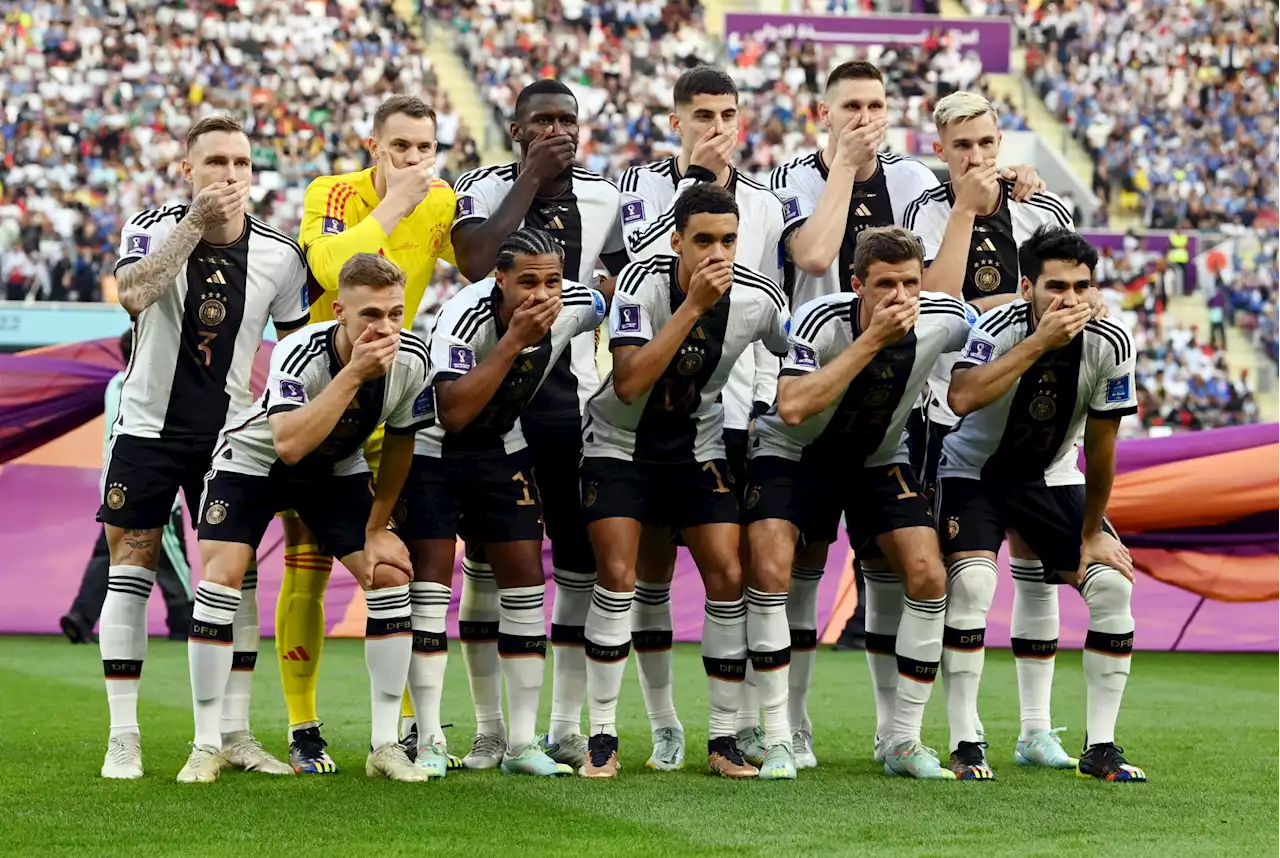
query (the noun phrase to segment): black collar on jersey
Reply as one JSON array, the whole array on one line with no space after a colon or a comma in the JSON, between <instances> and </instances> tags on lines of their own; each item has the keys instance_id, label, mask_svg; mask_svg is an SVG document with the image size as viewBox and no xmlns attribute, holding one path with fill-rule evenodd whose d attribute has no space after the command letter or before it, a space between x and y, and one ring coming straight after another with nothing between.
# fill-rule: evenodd
<instances>
[{"instance_id":1,"label":"black collar on jersey","mask_svg":"<svg viewBox=\"0 0 1280 858\"><path fill-rule=\"evenodd\" d=\"M817 150L815 153L814 162L824 182L828 180L829 170L826 164L823 150ZM883 165L877 152L876 159L876 169L870 177L864 181L855 181L855 187L865 185L875 181L883 170Z\"/></svg>"},{"instance_id":2,"label":"black collar on jersey","mask_svg":"<svg viewBox=\"0 0 1280 858\"><path fill-rule=\"evenodd\" d=\"M500 315L500 311L503 295L501 287L495 282L488 298L489 304L489 309L494 321L495 329L495 341L505 334L506 328L501 319Z\"/></svg>"},{"instance_id":3,"label":"black collar on jersey","mask_svg":"<svg viewBox=\"0 0 1280 858\"><path fill-rule=\"evenodd\" d=\"M984 221L996 217L1007 208L1010 198L1012 184L1002 179L997 179L1000 190L1000 199L995 209L987 214L975 216L975 221ZM944 184L948 204L953 207L955 203L955 194L952 180Z\"/></svg>"},{"instance_id":4,"label":"black collar on jersey","mask_svg":"<svg viewBox=\"0 0 1280 858\"><path fill-rule=\"evenodd\" d=\"M678 160L678 156L670 156L669 161L673 187L678 185L680 181L684 178L679 169ZM725 188L732 194L736 195L739 172L736 167L730 166L730 176Z\"/></svg>"},{"instance_id":5,"label":"black collar on jersey","mask_svg":"<svg viewBox=\"0 0 1280 858\"><path fill-rule=\"evenodd\" d=\"M344 366L339 354L336 344L336 335L340 325L335 324L327 331L325 344L330 366L330 374L331 378L336 377Z\"/></svg>"},{"instance_id":6,"label":"black collar on jersey","mask_svg":"<svg viewBox=\"0 0 1280 858\"><path fill-rule=\"evenodd\" d=\"M571 166L568 177L565 181L565 189L563 193L555 196L543 196L540 194L535 194L535 199L552 200L561 199L573 195L573 183L572 166ZM518 160L511 165L513 169L512 182L519 177L522 162Z\"/></svg>"},{"instance_id":7,"label":"black collar on jersey","mask_svg":"<svg viewBox=\"0 0 1280 858\"><path fill-rule=\"evenodd\" d=\"M250 222L251 216L246 213L242 233L232 242L228 244L214 244L202 238L200 243L205 245L206 247L223 249L237 246L246 240L250 232ZM189 209L185 209L182 213L183 217Z\"/></svg>"}]
</instances>

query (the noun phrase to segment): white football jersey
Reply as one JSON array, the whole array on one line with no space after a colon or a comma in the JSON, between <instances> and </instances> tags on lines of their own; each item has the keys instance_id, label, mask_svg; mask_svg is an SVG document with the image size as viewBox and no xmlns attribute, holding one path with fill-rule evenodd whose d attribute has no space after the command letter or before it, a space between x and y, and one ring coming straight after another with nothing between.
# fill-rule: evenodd
<instances>
[{"instance_id":1,"label":"white football jersey","mask_svg":"<svg viewBox=\"0 0 1280 858\"><path fill-rule=\"evenodd\" d=\"M650 463L704 462L724 458L724 409L719 397L734 363L753 342L761 339L775 356L785 354L787 313L783 296L776 283L744 266L734 264L734 284L692 328L655 385L631 404L623 403L614 390L612 373L589 402L584 430L584 455ZM677 281L678 257L661 256L627 265L620 276L610 312L610 347L645 346L668 321L686 298Z\"/></svg>"},{"instance_id":2,"label":"white football jersey","mask_svg":"<svg viewBox=\"0 0 1280 858\"><path fill-rule=\"evenodd\" d=\"M435 458L509 454L527 447L520 423L521 416L558 361L576 337L596 330L605 318L605 300L599 292L580 283L562 280L562 310L543 340L524 349L513 363L492 399L469 424L457 433L448 433L437 422L417 434L414 454ZM430 339L430 384L459 379L482 362L506 332L498 317L502 294L495 280L490 278L463 288L443 304Z\"/></svg>"},{"instance_id":3,"label":"white football jersey","mask_svg":"<svg viewBox=\"0 0 1280 858\"><path fill-rule=\"evenodd\" d=\"M784 284L794 310L814 299L825 295L851 291L852 263L858 234L871 227L903 226L906 210L921 194L939 185L938 179L930 169L916 159L878 153L878 170L867 181L855 183L852 190L844 237L840 250L828 271L820 276L812 276L795 267L789 256L784 254L785 274ZM770 186L783 202L784 224L783 242L784 250L791 235L813 215L826 186L828 172L822 151L816 151L775 168L771 175Z\"/></svg>"},{"instance_id":4,"label":"white football jersey","mask_svg":"<svg viewBox=\"0 0 1280 858\"><path fill-rule=\"evenodd\" d=\"M875 466L909 462L904 430L907 419L927 381L928 372L941 353L961 349L970 331L962 301L942 293L920 292L920 315L913 329L898 342L883 349L856 376L842 395L821 412L795 426L788 426L774 410L754 421L749 456L776 456L829 468ZM856 293L837 293L815 299L798 310L790 327L788 352L783 362L782 376L802 375L817 371L835 359L859 337L862 300Z\"/></svg>"},{"instance_id":5,"label":"white football jersey","mask_svg":"<svg viewBox=\"0 0 1280 858\"><path fill-rule=\"evenodd\" d=\"M563 249L565 277L579 283L592 284L598 261L602 255L624 250L620 221L619 190L613 183L599 174L575 165L572 169L571 189L566 195L552 199L534 198L520 226L540 229L552 236ZM553 417L575 416L580 424L586 399L600 386L596 362L596 339L593 331L576 339L561 357L525 413ZM495 167L482 167L463 174L456 182L457 210L453 228L486 220L497 210L515 183L520 166L518 162Z\"/></svg>"},{"instance_id":6,"label":"white football jersey","mask_svg":"<svg viewBox=\"0 0 1280 858\"><path fill-rule=\"evenodd\" d=\"M134 320L134 348L124 384L114 433L145 438L186 437L214 440L228 420L251 404L250 381L253 363L269 317L280 327L296 327L309 317L308 274L304 255L295 240L249 215L242 236L228 247L198 243L165 293ZM189 209L184 204L136 214L123 226L116 272L158 251Z\"/></svg>"},{"instance_id":7,"label":"white football jersey","mask_svg":"<svg viewBox=\"0 0 1280 858\"><path fill-rule=\"evenodd\" d=\"M630 260L639 261L661 255L673 255L671 236L675 230L674 203L683 192L699 183L697 179L679 176L677 159L673 156L650 164L629 168L621 179L622 227ZM783 226L781 202L771 190L732 167L727 187L734 195L739 207L739 228L736 261L781 284L780 249ZM734 366L723 391L725 428L744 430L748 427L753 402L774 403L779 362L760 342L745 351Z\"/></svg>"},{"instance_id":8,"label":"white football jersey","mask_svg":"<svg viewBox=\"0 0 1280 858\"><path fill-rule=\"evenodd\" d=\"M1129 332L1112 319L1092 320L1067 346L1042 355L1000 399L966 416L945 438L938 472L939 478L954 477L1054 486L1085 483L1077 464L1079 444L1087 415L1116 419L1137 412L1134 347ZM983 365L995 361L1035 331L1031 303L1019 299L985 313L972 329L955 368Z\"/></svg>"},{"instance_id":9,"label":"white football jersey","mask_svg":"<svg viewBox=\"0 0 1280 858\"><path fill-rule=\"evenodd\" d=\"M994 295L1018 293L1020 278L1017 249L1041 226L1056 225L1075 229L1070 213L1060 198L1048 192L1036 192L1024 203L1012 198L1013 183L1001 178L1001 201L994 213L975 219L963 286L963 297L967 302ZM916 232L923 242L926 264L933 260L941 245L954 200L954 189L950 182L932 189L911 203L904 226ZM930 421L951 427L959 421L947 405L947 392L952 368L958 356L950 353L940 359L931 376L929 384L931 397L928 412Z\"/></svg>"},{"instance_id":10,"label":"white football jersey","mask_svg":"<svg viewBox=\"0 0 1280 858\"><path fill-rule=\"evenodd\" d=\"M276 454L269 416L300 408L315 399L344 368L335 343L340 322L330 321L309 325L285 338L273 349L266 389L254 405L234 418L222 434L213 457L213 470L253 475L299 479L357 474L369 471L362 446L378 426L385 423L388 434L412 434L435 421L433 392L427 383L428 357L426 343L410 331L403 331L394 363L385 375L361 386L326 439L296 465L286 465Z\"/></svg>"}]
</instances>

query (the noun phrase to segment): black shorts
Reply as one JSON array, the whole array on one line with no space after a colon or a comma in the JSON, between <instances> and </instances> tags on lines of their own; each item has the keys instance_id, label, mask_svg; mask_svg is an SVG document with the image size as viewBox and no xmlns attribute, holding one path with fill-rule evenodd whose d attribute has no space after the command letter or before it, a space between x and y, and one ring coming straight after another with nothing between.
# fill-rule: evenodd
<instances>
[{"instance_id":1,"label":"black shorts","mask_svg":"<svg viewBox=\"0 0 1280 858\"><path fill-rule=\"evenodd\" d=\"M363 549L373 498L370 475L366 473L310 479L290 479L266 476L255 476L223 471L212 471L205 486L198 527L199 538L258 546L273 515L284 510L293 510L315 536L323 553L340 558Z\"/></svg>"},{"instance_id":2,"label":"black shorts","mask_svg":"<svg viewBox=\"0 0 1280 858\"><path fill-rule=\"evenodd\" d=\"M738 496L728 464L722 459L700 463L648 464L603 457L586 457L581 466L582 505L588 522L617 517L628 518L647 524L664 525L676 530L718 523L740 523L740 513Z\"/></svg>"},{"instance_id":3,"label":"black shorts","mask_svg":"<svg viewBox=\"0 0 1280 858\"><path fill-rule=\"evenodd\" d=\"M439 458L415 455L397 510L396 521L397 532L406 540L453 540L459 536L459 521L465 517L465 539L479 543L525 541L541 541L543 537L542 509L538 499L538 487L532 465L532 454L526 449L506 455Z\"/></svg>"},{"instance_id":4,"label":"black shorts","mask_svg":"<svg viewBox=\"0 0 1280 858\"><path fill-rule=\"evenodd\" d=\"M1061 582L1058 571L1076 571L1081 561L1081 548L1085 503L1085 487L1081 485L1058 486L1020 485L973 479L948 477L940 480L938 495L940 541L944 558L959 552L983 551L998 552L1008 530L1015 530L1042 562L1047 582ZM1114 535L1114 529L1104 519L1104 528Z\"/></svg>"},{"instance_id":5,"label":"black shorts","mask_svg":"<svg viewBox=\"0 0 1280 858\"><path fill-rule=\"evenodd\" d=\"M880 555L873 542L879 535L910 527L934 527L934 522L930 508L908 464L859 468L842 472L840 468L820 469L814 465L772 456L760 456L750 460L745 519L747 523L768 519L783 519L797 525L806 544L834 542L840 517L844 513L851 546L868 560Z\"/></svg>"},{"instance_id":6,"label":"black shorts","mask_svg":"<svg viewBox=\"0 0 1280 858\"><path fill-rule=\"evenodd\" d=\"M748 482L747 473L747 460L749 445L749 430L724 429L722 435L723 442L725 447L728 470L738 495L741 503Z\"/></svg>"},{"instance_id":7,"label":"black shorts","mask_svg":"<svg viewBox=\"0 0 1280 858\"><path fill-rule=\"evenodd\" d=\"M176 494L181 488L193 521L197 520L204 478L209 471L216 438L202 439L144 438L118 434L112 439L104 469L101 504L96 521L121 528L138 529L162 528L168 521Z\"/></svg>"},{"instance_id":8,"label":"black shorts","mask_svg":"<svg viewBox=\"0 0 1280 858\"><path fill-rule=\"evenodd\" d=\"M582 455L582 435L580 421L575 415L567 419L530 415L522 418L522 428L531 453L547 536L552 544L553 567L581 574L595 574L595 561L586 529L586 520L582 509L578 473Z\"/></svg>"},{"instance_id":9,"label":"black shorts","mask_svg":"<svg viewBox=\"0 0 1280 858\"><path fill-rule=\"evenodd\" d=\"M926 431L924 457L919 470L918 477L920 482L927 494L936 495L938 478L937 473L942 455L943 443L946 436L951 432L953 428L940 423L928 421Z\"/></svg>"}]
</instances>

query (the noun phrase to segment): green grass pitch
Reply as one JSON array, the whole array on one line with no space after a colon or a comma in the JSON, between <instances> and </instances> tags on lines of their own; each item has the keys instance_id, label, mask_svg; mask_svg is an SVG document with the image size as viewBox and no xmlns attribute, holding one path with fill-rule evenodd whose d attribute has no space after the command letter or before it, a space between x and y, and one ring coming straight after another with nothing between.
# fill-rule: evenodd
<instances>
[{"instance_id":1,"label":"green grass pitch","mask_svg":"<svg viewBox=\"0 0 1280 858\"><path fill-rule=\"evenodd\" d=\"M1017 691L1008 652L989 652L981 706L997 782L921 783L886 778L870 757L874 718L863 654L820 651L810 705L821 767L792 783L730 782L704 776L705 682L695 646L677 650L677 700L690 742L685 772L661 775L644 769L649 735L632 661L624 689L621 715L623 774L615 783L505 777L495 772L459 773L432 784L393 784L364 777L368 711L367 682L360 641L329 641L319 691L326 735L343 773L333 777L277 778L228 771L214 786L180 786L172 780L185 760L192 729L185 645L152 639L140 702L147 776L139 782L107 782L97 777L107 732L107 713L97 647L72 647L54 638L4 638L0 640L0 854L282 856L362 855L531 856L675 855L1040 856L1276 856L1277 846L1277 657L1137 653L1120 726L1121 744L1153 780L1147 785L1112 785L1079 779L1072 772L1024 771L1012 762L1017 729ZM256 677L253 719L259 738L283 757L284 714L271 642L266 640ZM1070 727L1065 742L1074 753L1083 734L1084 693L1079 654L1059 655L1054 722ZM473 724L462 661L456 650L449 664L445 712L452 749L465 753ZM926 741L941 749L947 738L940 686L926 722ZM549 669L541 716L549 708Z\"/></svg>"}]
</instances>

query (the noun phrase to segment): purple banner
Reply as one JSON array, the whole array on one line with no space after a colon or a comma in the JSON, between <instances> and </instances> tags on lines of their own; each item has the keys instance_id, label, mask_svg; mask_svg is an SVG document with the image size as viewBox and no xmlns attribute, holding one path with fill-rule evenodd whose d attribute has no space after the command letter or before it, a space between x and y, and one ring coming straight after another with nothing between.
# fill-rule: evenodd
<instances>
[{"instance_id":1,"label":"purple banner","mask_svg":"<svg viewBox=\"0 0 1280 858\"><path fill-rule=\"evenodd\" d=\"M1081 232L1099 251L1110 249L1114 251L1123 250L1126 233L1115 231L1105 231L1085 230ZM1143 232L1138 235L1140 251L1163 256L1170 248L1169 232ZM1193 294L1197 283L1197 265L1190 264L1185 267L1184 294ZM1190 259L1194 261L1198 253L1198 235L1189 231L1187 247Z\"/></svg>"},{"instance_id":2,"label":"purple banner","mask_svg":"<svg viewBox=\"0 0 1280 858\"><path fill-rule=\"evenodd\" d=\"M1280 442L1280 423L1267 423L1183 433L1161 438L1138 438L1121 441L1117 447L1117 474L1201 457L1221 454Z\"/></svg>"},{"instance_id":3,"label":"purple banner","mask_svg":"<svg viewBox=\"0 0 1280 858\"><path fill-rule=\"evenodd\" d=\"M792 40L811 41L826 44L866 47L878 45L922 46L931 39L949 38L962 52L975 50L980 58L985 72L1009 73L1012 42L1012 24L1009 19L993 17L968 19L939 17L929 15L831 16L744 13L732 12L725 15L725 36L753 36L769 41Z\"/></svg>"}]
</instances>

